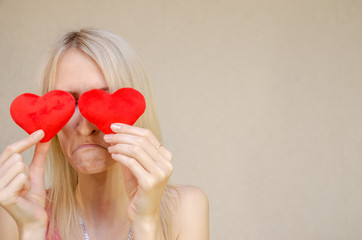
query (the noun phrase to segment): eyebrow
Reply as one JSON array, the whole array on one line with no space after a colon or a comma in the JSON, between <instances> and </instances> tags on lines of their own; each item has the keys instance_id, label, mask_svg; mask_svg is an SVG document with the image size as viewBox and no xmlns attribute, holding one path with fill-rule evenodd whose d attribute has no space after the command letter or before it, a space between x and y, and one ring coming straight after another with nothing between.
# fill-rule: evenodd
<instances>
[{"instance_id":1,"label":"eyebrow","mask_svg":"<svg viewBox=\"0 0 362 240\"><path fill-rule=\"evenodd\" d=\"M78 96L78 92L70 91L65 91L67 92L74 96L74 97L77 96ZM105 87L103 88L99 88L99 90L108 91L109 91L109 87Z\"/></svg>"}]
</instances>

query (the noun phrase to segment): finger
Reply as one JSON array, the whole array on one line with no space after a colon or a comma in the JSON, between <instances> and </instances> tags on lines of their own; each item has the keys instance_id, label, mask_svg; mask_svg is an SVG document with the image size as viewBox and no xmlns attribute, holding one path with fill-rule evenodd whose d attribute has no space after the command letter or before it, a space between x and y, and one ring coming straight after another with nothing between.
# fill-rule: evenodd
<instances>
[{"instance_id":1,"label":"finger","mask_svg":"<svg viewBox=\"0 0 362 240\"><path fill-rule=\"evenodd\" d=\"M25 186L30 184L29 183L28 179L24 173L19 173L4 190L1 194L3 199L2 200L2 204L5 206L11 205L15 203L16 199L19 195L19 194L22 190L23 189L27 187Z\"/></svg>"},{"instance_id":2,"label":"finger","mask_svg":"<svg viewBox=\"0 0 362 240\"><path fill-rule=\"evenodd\" d=\"M133 135L145 137L154 147L156 147L160 145L160 143L159 141L149 129L146 129L119 123L115 123L111 125L111 129L116 133L130 134Z\"/></svg>"},{"instance_id":3,"label":"finger","mask_svg":"<svg viewBox=\"0 0 362 240\"><path fill-rule=\"evenodd\" d=\"M38 171L42 172L44 169L45 163L49 149L50 149L51 141L47 141L49 142L41 143L37 143L34 152L34 154L32 162L30 164L29 168L32 172L37 171Z\"/></svg>"},{"instance_id":4,"label":"finger","mask_svg":"<svg viewBox=\"0 0 362 240\"><path fill-rule=\"evenodd\" d=\"M155 174L151 174L146 171L138 162L136 159L120 154L112 154L112 158L117 161L118 161L130 170L137 180L138 185L141 186L142 189L147 190L151 190L151 191L155 189L154 187L159 184L161 183L165 183L165 179L169 179L169 175L168 175L160 169L158 167L157 173Z\"/></svg>"},{"instance_id":5,"label":"finger","mask_svg":"<svg viewBox=\"0 0 362 240\"><path fill-rule=\"evenodd\" d=\"M117 133L119 134L109 134L104 136L104 138L107 143L115 145L121 143L132 145L135 145L140 147L155 161L159 161L163 160L164 156L161 152L160 153L161 148L157 150L151 143L148 139L142 136L131 135L129 134Z\"/></svg>"},{"instance_id":6,"label":"finger","mask_svg":"<svg viewBox=\"0 0 362 240\"><path fill-rule=\"evenodd\" d=\"M162 145L158 150L158 152L162 154L162 155L168 162L172 162L173 158L173 156L171 152L169 151Z\"/></svg>"},{"instance_id":7,"label":"finger","mask_svg":"<svg viewBox=\"0 0 362 240\"><path fill-rule=\"evenodd\" d=\"M136 178L138 182L141 182L143 178L148 177L150 174L134 159L130 157L120 154L113 154L111 155L114 160L118 161L129 169L133 174Z\"/></svg>"},{"instance_id":8,"label":"finger","mask_svg":"<svg viewBox=\"0 0 362 240\"><path fill-rule=\"evenodd\" d=\"M20 154L15 154L10 157L8 162L11 162L12 164L2 176L1 174L0 189L6 188L5 187L9 184L10 184L17 175L21 173L24 173L27 177L29 180L29 176L28 169Z\"/></svg>"},{"instance_id":9,"label":"finger","mask_svg":"<svg viewBox=\"0 0 362 240\"><path fill-rule=\"evenodd\" d=\"M24 161L22 156L18 153L14 153L0 168L0 178L2 178L9 170L11 168L15 165L22 165L24 168L25 173L29 176L29 173L28 168Z\"/></svg>"},{"instance_id":10,"label":"finger","mask_svg":"<svg viewBox=\"0 0 362 240\"><path fill-rule=\"evenodd\" d=\"M33 133L25 138L19 141L7 146L3 152L0 157L0 165L4 163L12 154L17 153L21 153L28 149L29 148L34 145L41 140L44 136L44 131L42 130L38 130Z\"/></svg>"},{"instance_id":11,"label":"finger","mask_svg":"<svg viewBox=\"0 0 362 240\"><path fill-rule=\"evenodd\" d=\"M31 177L31 182L33 187L34 185L34 190L36 191L41 189L36 189L38 185L40 188L44 188L44 174L45 164L47 157L48 152L50 148L51 142L52 141L47 141L49 142L41 143L37 143L34 152L34 154L32 162L30 163L29 170Z\"/></svg>"},{"instance_id":12,"label":"finger","mask_svg":"<svg viewBox=\"0 0 362 240\"><path fill-rule=\"evenodd\" d=\"M162 160L154 161L143 149L136 145L121 144L117 144L109 147L108 149L111 154L119 154L133 159L139 164L149 173L162 179L167 178L172 174L173 168L172 164L161 156L158 157Z\"/></svg>"},{"instance_id":13,"label":"finger","mask_svg":"<svg viewBox=\"0 0 362 240\"><path fill-rule=\"evenodd\" d=\"M109 143L113 146L115 146L121 143L125 143L129 145L133 145L141 147L145 152L148 156L144 159L148 161L148 158L151 158L152 163L145 162L140 158L138 156L121 151L120 153L125 154L130 157L132 157L139 161L145 168L149 172L161 176L168 175L172 174L173 170L172 161L172 156L170 152L166 148L162 147L157 150L145 137L120 133L115 134L110 134L104 136L105 141ZM109 149L111 153L115 153L117 147L111 147ZM149 166L144 164L151 164L154 166ZM163 172L161 170L162 168Z\"/></svg>"},{"instance_id":14,"label":"finger","mask_svg":"<svg viewBox=\"0 0 362 240\"><path fill-rule=\"evenodd\" d=\"M131 158L136 159L136 160L146 171L150 173L154 172L156 167L153 161L148 155L140 146L127 144L115 144L117 145L109 146L108 151L112 154L119 154L124 155Z\"/></svg>"}]
</instances>

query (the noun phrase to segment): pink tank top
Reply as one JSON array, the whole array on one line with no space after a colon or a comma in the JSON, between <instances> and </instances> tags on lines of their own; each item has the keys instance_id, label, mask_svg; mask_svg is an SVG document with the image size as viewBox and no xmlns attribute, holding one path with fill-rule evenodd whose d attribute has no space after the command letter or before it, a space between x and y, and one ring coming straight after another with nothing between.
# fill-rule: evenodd
<instances>
[{"instance_id":1,"label":"pink tank top","mask_svg":"<svg viewBox=\"0 0 362 240\"><path fill-rule=\"evenodd\" d=\"M49 234L48 236L49 232L49 221L48 223L46 235L46 240L61 240L60 234L59 233L58 228L55 228L54 230L54 234L52 238L50 238Z\"/></svg>"}]
</instances>

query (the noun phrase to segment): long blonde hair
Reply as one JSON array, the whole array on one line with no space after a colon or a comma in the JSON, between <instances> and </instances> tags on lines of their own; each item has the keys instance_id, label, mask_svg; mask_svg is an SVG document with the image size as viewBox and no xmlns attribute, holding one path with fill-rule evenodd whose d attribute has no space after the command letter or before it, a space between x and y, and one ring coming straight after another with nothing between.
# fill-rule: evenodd
<instances>
[{"instance_id":1,"label":"long blonde hair","mask_svg":"<svg viewBox=\"0 0 362 240\"><path fill-rule=\"evenodd\" d=\"M109 31L91 28L65 34L57 43L46 60L40 77L42 88L42 94L54 89L57 64L61 56L70 48L76 48L86 54L97 63L103 73L111 93L122 87L131 87L136 89L144 95L146 100L146 111L134 125L151 130L157 138L161 141L161 134L151 89L146 72L141 62L135 52L125 40ZM58 231L62 239L67 239L81 238L76 210L77 206L75 192L78 181L77 173L68 162L61 150L58 138L56 136L52 141L52 146L49 158L48 170L50 187L48 193L48 201L47 208L50 213L50 221L49 236L51 240L55 232ZM173 233L171 230L172 214L171 210L176 202L173 198L171 192L175 187L169 184L166 188L160 207L161 219L164 234L167 239L173 239Z\"/></svg>"}]
</instances>

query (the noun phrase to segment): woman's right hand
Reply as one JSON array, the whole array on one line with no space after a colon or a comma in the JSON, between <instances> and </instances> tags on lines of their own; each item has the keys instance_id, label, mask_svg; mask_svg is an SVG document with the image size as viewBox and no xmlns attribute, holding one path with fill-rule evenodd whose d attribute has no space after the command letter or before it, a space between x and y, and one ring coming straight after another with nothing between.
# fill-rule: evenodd
<instances>
[{"instance_id":1,"label":"woman's right hand","mask_svg":"<svg viewBox=\"0 0 362 240\"><path fill-rule=\"evenodd\" d=\"M45 163L51 142L42 143L38 142L45 136L43 130L38 130L24 139L7 146L0 156L0 203L14 219L17 223L20 235L28 234L33 230L46 229L47 223L47 214L45 210L45 201L46 199L44 173ZM28 167L20 154L31 147L36 144L32 161Z\"/></svg>"}]
</instances>

